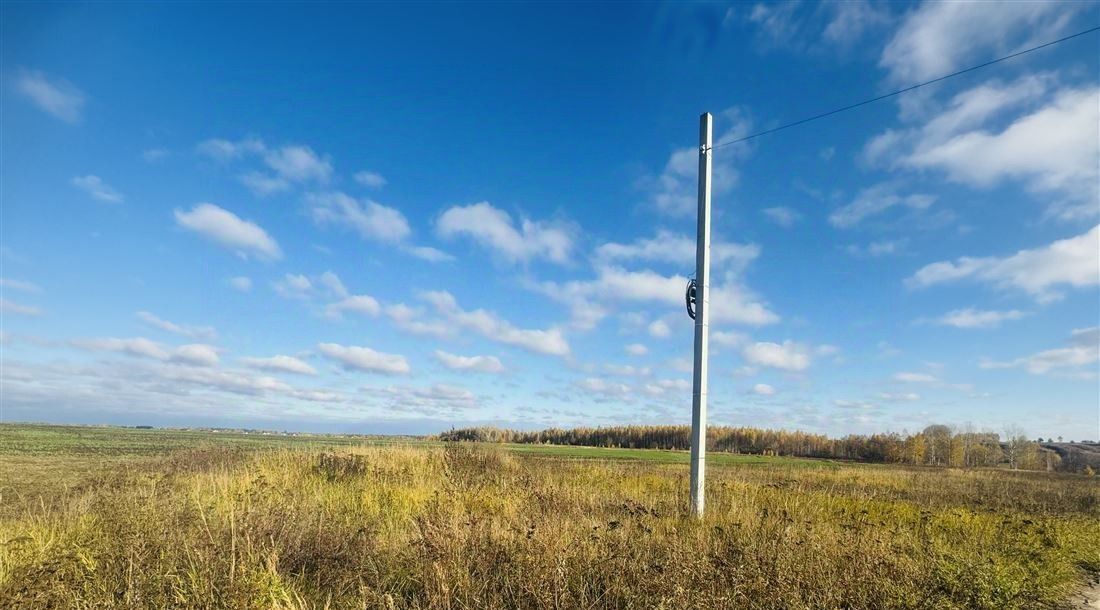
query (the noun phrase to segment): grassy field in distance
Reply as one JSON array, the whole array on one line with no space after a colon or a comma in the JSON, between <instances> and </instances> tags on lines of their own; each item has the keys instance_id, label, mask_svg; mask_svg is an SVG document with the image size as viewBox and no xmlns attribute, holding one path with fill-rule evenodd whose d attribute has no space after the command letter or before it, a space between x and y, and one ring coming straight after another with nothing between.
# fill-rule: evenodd
<instances>
[{"instance_id":1,"label":"grassy field in distance","mask_svg":"<svg viewBox=\"0 0 1100 610\"><path fill-rule=\"evenodd\" d=\"M508 443L499 445L509 451L524 454L575 459L630 460L638 460L665 463L677 463L688 465L690 456L688 451L616 448L558 445L517 444ZM741 455L726 453L712 452L707 455L708 464L721 465L746 465L779 466L801 468L835 468L839 466L835 461L773 456Z\"/></svg>"},{"instance_id":2,"label":"grassy field in distance","mask_svg":"<svg viewBox=\"0 0 1100 610\"><path fill-rule=\"evenodd\" d=\"M708 516L702 523L686 516L686 452L530 445L447 445L423 439L85 427L0 425L0 607L25 608L545 608L1069 608L1069 597L1100 570L1100 481L1079 475L861 465L819 460L714 454L708 457Z\"/></svg>"}]
</instances>

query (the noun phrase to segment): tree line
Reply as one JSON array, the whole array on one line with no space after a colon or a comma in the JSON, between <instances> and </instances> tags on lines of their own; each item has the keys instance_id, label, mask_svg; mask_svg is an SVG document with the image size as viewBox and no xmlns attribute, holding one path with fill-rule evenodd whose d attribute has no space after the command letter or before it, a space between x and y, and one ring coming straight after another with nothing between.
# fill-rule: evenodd
<instances>
[{"instance_id":1,"label":"tree line","mask_svg":"<svg viewBox=\"0 0 1100 610\"><path fill-rule=\"evenodd\" d=\"M707 450L744 454L823 458L961 468L1006 466L1014 469L1035 470L1077 470L1070 464L1063 465L1059 453L1026 438L1018 429L1008 428L1003 436L995 432L977 431L968 426L962 429L936 424L914 434L885 433L866 435L850 435L839 438L805 432L744 427L710 426L707 432ZM453 429L439 435L440 440L591 446L645 449L686 450L690 448L690 427L669 425L633 425L608 427L552 428L539 431L528 431L483 427Z\"/></svg>"}]
</instances>

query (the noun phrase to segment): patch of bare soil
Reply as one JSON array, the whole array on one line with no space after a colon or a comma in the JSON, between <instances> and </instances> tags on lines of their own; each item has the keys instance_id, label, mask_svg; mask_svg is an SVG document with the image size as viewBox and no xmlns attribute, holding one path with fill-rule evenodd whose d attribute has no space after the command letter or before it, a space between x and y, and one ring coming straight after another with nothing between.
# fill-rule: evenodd
<instances>
[{"instance_id":1,"label":"patch of bare soil","mask_svg":"<svg viewBox=\"0 0 1100 610\"><path fill-rule=\"evenodd\" d=\"M1100 575L1090 577L1088 584L1071 598L1071 608L1074 610L1100 610Z\"/></svg>"}]
</instances>

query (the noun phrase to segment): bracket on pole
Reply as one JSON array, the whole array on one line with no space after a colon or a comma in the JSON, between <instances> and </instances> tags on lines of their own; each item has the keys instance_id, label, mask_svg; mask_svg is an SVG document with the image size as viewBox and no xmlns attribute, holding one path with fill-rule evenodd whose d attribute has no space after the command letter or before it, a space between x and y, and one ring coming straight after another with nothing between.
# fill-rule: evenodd
<instances>
[{"instance_id":1,"label":"bracket on pole","mask_svg":"<svg viewBox=\"0 0 1100 610\"><path fill-rule=\"evenodd\" d=\"M687 313L690 318L694 320L696 317L695 305L696 307L696 289L697 285L695 279L689 279L686 290L685 299Z\"/></svg>"}]
</instances>

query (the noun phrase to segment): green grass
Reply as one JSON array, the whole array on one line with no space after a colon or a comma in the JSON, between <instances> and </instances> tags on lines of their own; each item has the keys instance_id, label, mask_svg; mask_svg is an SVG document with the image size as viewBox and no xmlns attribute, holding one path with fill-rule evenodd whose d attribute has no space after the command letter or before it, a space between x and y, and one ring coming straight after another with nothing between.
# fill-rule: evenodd
<instances>
[{"instance_id":1,"label":"green grass","mask_svg":"<svg viewBox=\"0 0 1100 610\"><path fill-rule=\"evenodd\" d=\"M125 428L110 426L62 426L38 424L0 424L0 517L14 513L33 505L53 504L73 490L116 472L131 472L146 468L174 452L208 448L230 448L242 451L254 451L297 448L321 451L345 447L416 444L426 442L413 437L380 437L304 434L288 435L218 431Z\"/></svg>"},{"instance_id":2,"label":"green grass","mask_svg":"<svg viewBox=\"0 0 1100 610\"><path fill-rule=\"evenodd\" d=\"M687 452L524 445L445 445L420 439L316 436L290 437L229 433L37 426L0 426L0 608L382 608L391 609L528 608L949 609L1059 609L1087 575L1100 573L1100 486L1096 479L1073 475L862 466L840 462L719 454L708 455L708 514L702 522L686 514Z\"/></svg>"},{"instance_id":3,"label":"green grass","mask_svg":"<svg viewBox=\"0 0 1100 610\"><path fill-rule=\"evenodd\" d=\"M275 433L245 433L237 431L218 431L141 429L105 426L63 426L24 424L0 424L0 455L28 455L55 454L101 456L139 456L162 455L178 449L207 445L238 447L245 449L270 449L274 448L355 446L367 443L386 443L416 441L414 437L375 437L305 434L287 435Z\"/></svg>"},{"instance_id":4,"label":"green grass","mask_svg":"<svg viewBox=\"0 0 1100 610\"><path fill-rule=\"evenodd\" d=\"M685 451L592 447L582 446L520 444L502 444L501 446L512 452L538 456L577 459L620 460L639 460L652 462L676 464L689 464L690 454ZM715 452L710 452L707 456L707 465L748 465L803 468L837 468L839 464L833 461L773 456L743 455Z\"/></svg>"}]
</instances>

